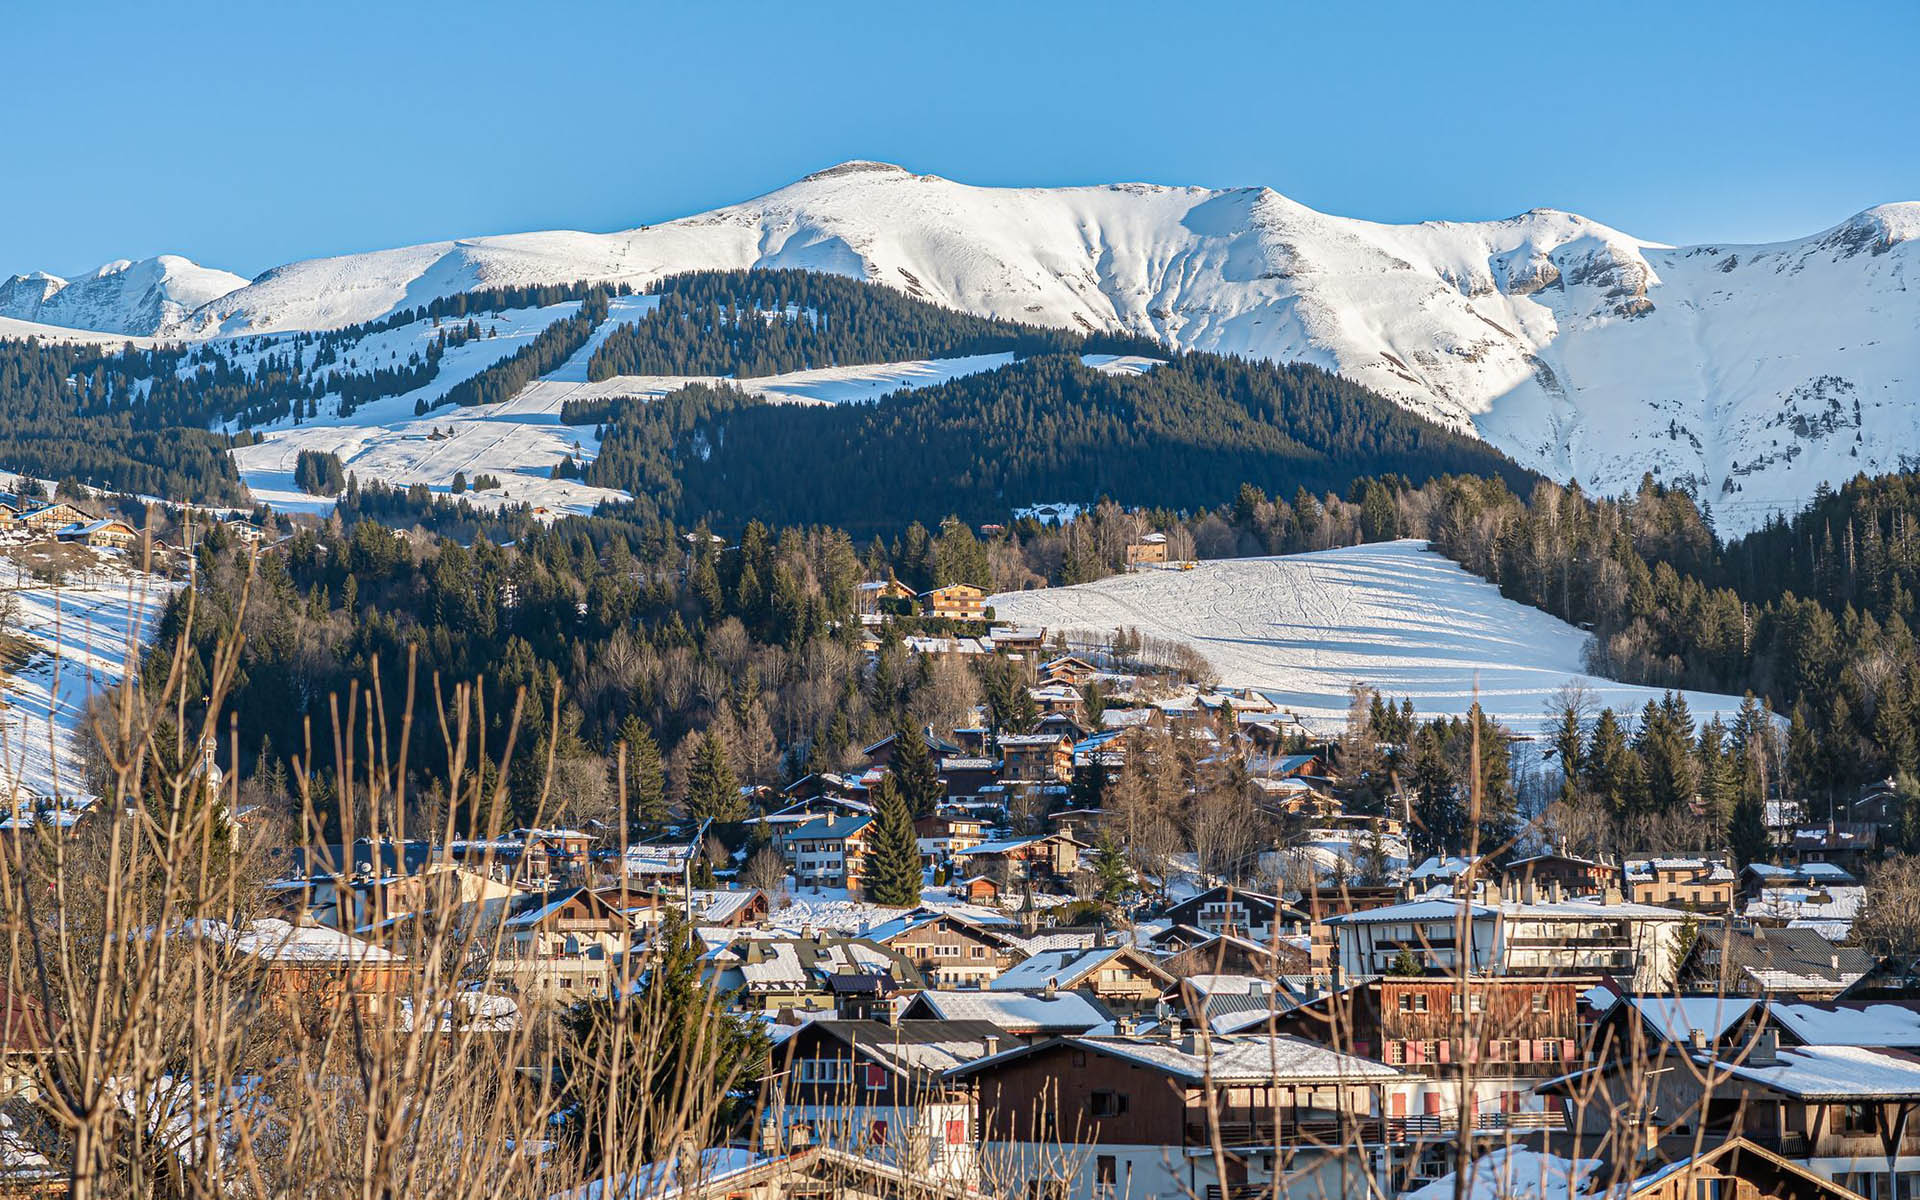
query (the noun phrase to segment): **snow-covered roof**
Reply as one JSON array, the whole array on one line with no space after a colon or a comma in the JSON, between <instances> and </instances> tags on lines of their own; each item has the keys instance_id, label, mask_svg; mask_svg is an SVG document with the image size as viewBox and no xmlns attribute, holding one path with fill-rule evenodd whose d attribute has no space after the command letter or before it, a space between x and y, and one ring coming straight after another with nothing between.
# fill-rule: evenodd
<instances>
[{"instance_id":1,"label":"snow-covered roof","mask_svg":"<svg viewBox=\"0 0 1920 1200\"><path fill-rule=\"evenodd\" d=\"M1496 1148L1474 1161L1465 1194L1468 1200L1585 1200L1592 1195L1592 1186L1604 1167L1600 1159L1573 1159L1515 1146ZM1402 1200L1455 1200L1458 1180L1453 1172L1403 1196Z\"/></svg>"},{"instance_id":2,"label":"snow-covered roof","mask_svg":"<svg viewBox=\"0 0 1920 1200\"><path fill-rule=\"evenodd\" d=\"M1060 992L1050 998L1036 994L994 991L929 990L918 995L914 1003L924 1005L939 1019L986 1021L1007 1030L1092 1029L1108 1021L1109 1015L1086 996L1075 992Z\"/></svg>"},{"instance_id":3,"label":"snow-covered roof","mask_svg":"<svg viewBox=\"0 0 1920 1200\"><path fill-rule=\"evenodd\" d=\"M1725 860L1717 858L1686 856L1630 856L1625 863L1625 874L1631 882L1652 882L1657 873L1704 872L1708 883L1732 883L1735 874Z\"/></svg>"},{"instance_id":4,"label":"snow-covered roof","mask_svg":"<svg viewBox=\"0 0 1920 1200\"><path fill-rule=\"evenodd\" d=\"M1781 1047L1776 1065L1716 1063L1715 1069L1803 1100L1842 1102L1864 1098L1920 1100L1920 1061L1858 1046Z\"/></svg>"},{"instance_id":5,"label":"snow-covered roof","mask_svg":"<svg viewBox=\"0 0 1920 1200\"><path fill-rule=\"evenodd\" d=\"M230 944L239 952L258 959L277 963L322 965L347 963L366 964L399 962L402 956L375 944L328 927L315 925L298 925L276 918L261 918L241 930L217 921L199 922L194 931L215 940Z\"/></svg>"},{"instance_id":6,"label":"snow-covered roof","mask_svg":"<svg viewBox=\"0 0 1920 1200\"><path fill-rule=\"evenodd\" d=\"M1770 1006L1770 1015L1785 1030L1802 1043L1819 1046L1855 1046L1885 1048L1920 1049L1920 1011L1901 1004L1879 1003L1856 1006L1831 1004L1775 1003Z\"/></svg>"},{"instance_id":7,"label":"snow-covered roof","mask_svg":"<svg viewBox=\"0 0 1920 1200\"><path fill-rule=\"evenodd\" d=\"M1071 988L1119 954L1121 950L1118 946L1090 949L1062 949L1041 951L1001 973L988 984L989 988L998 991L1041 990L1050 983L1059 989Z\"/></svg>"},{"instance_id":8,"label":"snow-covered roof","mask_svg":"<svg viewBox=\"0 0 1920 1200\"><path fill-rule=\"evenodd\" d=\"M1716 1040L1755 1008L1757 1000L1715 995L1648 995L1626 997L1624 1001L1637 1012L1655 1036L1669 1043L1686 1043L1694 1030L1700 1030L1711 1040Z\"/></svg>"},{"instance_id":9,"label":"snow-covered roof","mask_svg":"<svg viewBox=\"0 0 1920 1200\"><path fill-rule=\"evenodd\" d=\"M1155 1069L1190 1083L1209 1080L1216 1085L1244 1082L1291 1081L1383 1082L1406 1077L1404 1072L1380 1062L1345 1053L1306 1039L1282 1035L1252 1035L1240 1034L1177 1042L1151 1038L1070 1038L1072 1044Z\"/></svg>"},{"instance_id":10,"label":"snow-covered roof","mask_svg":"<svg viewBox=\"0 0 1920 1200\"><path fill-rule=\"evenodd\" d=\"M854 835L871 823L873 818L869 816L829 816L818 818L795 827L782 834L787 841L802 840L841 840Z\"/></svg>"}]
</instances>

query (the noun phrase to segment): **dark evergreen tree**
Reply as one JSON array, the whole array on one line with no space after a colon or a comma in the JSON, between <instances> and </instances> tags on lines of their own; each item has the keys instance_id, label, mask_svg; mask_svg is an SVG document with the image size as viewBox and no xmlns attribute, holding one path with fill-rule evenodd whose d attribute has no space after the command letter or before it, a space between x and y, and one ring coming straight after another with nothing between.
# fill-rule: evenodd
<instances>
[{"instance_id":1,"label":"dark evergreen tree","mask_svg":"<svg viewBox=\"0 0 1920 1200\"><path fill-rule=\"evenodd\" d=\"M884 776L873 792L874 816L866 831L863 888L866 897L876 903L893 907L910 907L920 903L923 876L919 851L907 803L892 778Z\"/></svg>"}]
</instances>

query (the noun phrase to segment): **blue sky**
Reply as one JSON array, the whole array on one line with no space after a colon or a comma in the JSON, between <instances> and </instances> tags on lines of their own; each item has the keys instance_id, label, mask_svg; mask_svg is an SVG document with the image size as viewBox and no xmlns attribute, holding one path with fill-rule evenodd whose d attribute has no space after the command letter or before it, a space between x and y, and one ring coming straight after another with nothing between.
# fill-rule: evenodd
<instances>
[{"instance_id":1,"label":"blue sky","mask_svg":"<svg viewBox=\"0 0 1920 1200\"><path fill-rule=\"evenodd\" d=\"M0 271L77 271L112 258L174 252L249 275L286 260L450 237L543 228L620 229L747 198L844 158L875 158L979 184L1081 184L1130 180L1223 186L1266 184L1320 210L1387 221L1494 218L1542 205L1578 211L1640 236L1671 242L1765 240L1809 234L1874 203L1920 198L1920 4L1564 4L996 3L547 3L150 5L0 0L7 82L0 122L10 177L0 189Z\"/></svg>"}]
</instances>

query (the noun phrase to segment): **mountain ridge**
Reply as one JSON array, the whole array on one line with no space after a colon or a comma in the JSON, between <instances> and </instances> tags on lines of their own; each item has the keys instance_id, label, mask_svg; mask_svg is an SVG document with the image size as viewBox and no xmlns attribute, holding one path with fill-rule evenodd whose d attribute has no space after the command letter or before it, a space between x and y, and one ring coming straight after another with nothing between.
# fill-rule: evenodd
<instances>
[{"instance_id":1,"label":"mountain ridge","mask_svg":"<svg viewBox=\"0 0 1920 1200\"><path fill-rule=\"evenodd\" d=\"M1920 201L1875 205L1807 237L1778 243L1663 246L1567 211L1541 207L1495 221L1391 225L1323 214L1266 187L1220 189L1130 183L1061 188L981 188L879 162L853 159L737 205L607 234L553 231L466 238L284 264L181 313L162 299L68 307L87 317L153 313L152 334L194 338L338 327L476 288L585 279L646 285L684 270L794 267L868 279L964 311L1052 326L1151 335L1172 347L1312 363L1334 370L1450 427L1475 433L1530 468L1611 492L1632 485L1644 473L1693 489L1733 531L1860 471L1892 470L1920 453L1912 385L1920 366L1920 303L1908 286L1920 237ZM3 289L32 292L23 275L0 286L0 317L23 317Z\"/></svg>"}]
</instances>

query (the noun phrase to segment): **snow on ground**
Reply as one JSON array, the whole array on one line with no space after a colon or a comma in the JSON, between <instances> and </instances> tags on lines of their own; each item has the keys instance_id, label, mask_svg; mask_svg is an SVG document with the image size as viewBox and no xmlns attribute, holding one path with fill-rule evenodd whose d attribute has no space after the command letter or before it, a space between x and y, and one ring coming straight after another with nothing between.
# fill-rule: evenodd
<instances>
[{"instance_id":1,"label":"snow on ground","mask_svg":"<svg viewBox=\"0 0 1920 1200\"><path fill-rule=\"evenodd\" d=\"M63 587L13 577L0 584L0 599L16 606L5 628L31 645L31 653L23 668L0 683L0 788L7 788L6 809L38 798L57 799L69 807L91 802L79 769L80 722L88 700L115 687L122 679L131 639L148 642L175 583L124 566L117 556L103 553L99 570L73 574Z\"/></svg>"},{"instance_id":2,"label":"snow on ground","mask_svg":"<svg viewBox=\"0 0 1920 1200\"><path fill-rule=\"evenodd\" d=\"M378 481L402 487L423 483L436 493L449 494L455 473L464 473L470 486L479 474L492 474L502 481L501 489L466 493L467 500L482 506L526 503L554 514L590 512L602 502L628 498L623 491L550 478L552 467L570 454L583 465L599 453L593 426L561 425L562 408L569 401L620 396L658 397L692 382L731 383L780 403L826 404L870 401L895 391L926 387L1011 364L1011 353L818 369L737 381L710 376L618 376L595 382L587 379L591 357L613 330L657 305L657 296L615 297L608 318L569 360L500 405L437 408L424 416L414 415L417 401L436 402L451 386L512 353L553 322L574 313L575 303L477 318L483 328L498 328L498 334L448 350L431 385L363 405L349 415L325 414L296 424L290 419L257 428L264 440L233 451L237 468L255 497L281 511L330 512L334 500L301 492L292 480L301 450L332 452L361 483ZM399 363L426 346L438 331L428 321L363 338L352 352L361 369ZM1150 368L1154 360L1093 356L1095 368L1133 373ZM239 366L280 348L271 344L234 357Z\"/></svg>"},{"instance_id":3,"label":"snow on ground","mask_svg":"<svg viewBox=\"0 0 1920 1200\"><path fill-rule=\"evenodd\" d=\"M255 429L264 440L232 451L238 470L255 497L281 511L330 512L334 500L303 493L292 480L301 450L333 452L361 483L378 481L401 487L423 482L437 493L449 493L455 473L497 475L503 487L466 497L481 506L522 503L561 511L589 512L604 500L624 498L626 493L548 477L553 467L570 453L584 463L598 453L591 426L581 430L561 425L559 399L533 384L511 400L496 405L442 408L416 417L417 402L435 403L453 386L518 351L553 322L572 316L579 304L570 303L476 317L482 329L498 333L447 350L435 379L423 388L364 404L347 416L324 414L297 424L288 419ZM354 350L362 369L405 362L409 353L423 352L438 332L429 320L364 338ZM612 319L552 375L575 374L584 381L586 360L614 323ZM648 308L651 298L627 297L614 301L615 320Z\"/></svg>"},{"instance_id":4,"label":"snow on ground","mask_svg":"<svg viewBox=\"0 0 1920 1200\"><path fill-rule=\"evenodd\" d=\"M1393 698L1409 697L1420 714L1464 714L1476 696L1490 715L1522 733L1540 730L1553 692L1570 682L1584 682L1599 703L1632 715L1659 691L1592 677L1582 665L1587 635L1550 615L1502 597L1496 588L1416 541L1396 541L1291 556L1202 562L1191 570L1156 570L1116 576L1092 584L998 595L989 601L1000 621L1101 638L1119 626L1136 628L1145 636L1187 643L1206 658L1225 685L1257 687L1313 728L1334 731L1344 722L1350 685L1364 683ZM1697 721L1721 712L1730 719L1741 703L1734 697L1688 692L1687 700Z\"/></svg>"},{"instance_id":5,"label":"snow on ground","mask_svg":"<svg viewBox=\"0 0 1920 1200\"><path fill-rule=\"evenodd\" d=\"M770 916L769 925L777 931L796 935L808 929L817 929L848 936L858 936L870 929L899 917L910 910L879 905L851 897L845 889L827 888L799 888L789 885L786 907L777 907ZM945 887L928 886L922 891L921 906L985 922L1007 922L1017 918L1004 910L968 904L953 897ZM1068 898L1036 894L1034 904L1044 907L1068 902Z\"/></svg>"}]
</instances>

